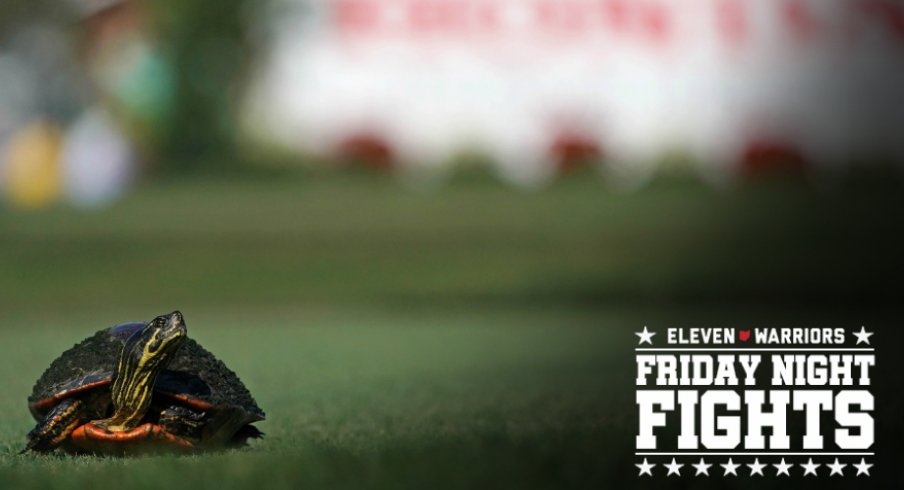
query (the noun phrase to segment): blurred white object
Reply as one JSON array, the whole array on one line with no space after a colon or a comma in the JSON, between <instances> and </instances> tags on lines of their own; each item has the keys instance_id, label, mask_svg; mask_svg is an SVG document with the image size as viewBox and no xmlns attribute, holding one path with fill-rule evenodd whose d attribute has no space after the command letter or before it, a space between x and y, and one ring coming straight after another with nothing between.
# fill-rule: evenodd
<instances>
[{"instance_id":1,"label":"blurred white object","mask_svg":"<svg viewBox=\"0 0 904 490\"><path fill-rule=\"evenodd\" d=\"M76 206L91 207L107 204L122 196L132 182L136 172L135 154L128 139L120 132L115 123L103 110L96 108L85 112L74 122L65 135L61 157L64 196Z\"/></svg>"},{"instance_id":2,"label":"blurred white object","mask_svg":"<svg viewBox=\"0 0 904 490\"><path fill-rule=\"evenodd\" d=\"M540 185L558 170L547 145L577 120L577 132L593 138L606 160L601 172L617 187L634 189L653 176L662 153L686 153L709 181L722 182L763 164L746 156L763 140L784 144L811 167L836 167L861 156L894 158L904 150L894 125L904 119L904 23L904 3L888 0L568 0L277 0L268 23L274 32L272 48L248 93L245 126L253 138L297 151L332 154L332 143L367 123L373 131L390 134L401 164L434 166L461 148L478 148L498 161L500 173L509 181L528 186Z\"/></svg>"}]
</instances>

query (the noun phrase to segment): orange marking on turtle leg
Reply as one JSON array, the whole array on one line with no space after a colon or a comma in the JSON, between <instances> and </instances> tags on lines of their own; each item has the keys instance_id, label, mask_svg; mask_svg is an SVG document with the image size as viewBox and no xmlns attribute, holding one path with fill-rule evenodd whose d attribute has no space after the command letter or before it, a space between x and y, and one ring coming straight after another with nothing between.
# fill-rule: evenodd
<instances>
[{"instance_id":1,"label":"orange marking on turtle leg","mask_svg":"<svg viewBox=\"0 0 904 490\"><path fill-rule=\"evenodd\" d=\"M79 427L72 432L71 439L76 446L83 450L106 453L120 453L138 451L145 449L154 449L154 443L158 443L160 449L170 448L193 449L194 445L190 441L170 433L158 425L150 423L143 424L129 431L115 432L109 431L90 422Z\"/></svg>"},{"instance_id":2,"label":"orange marking on turtle leg","mask_svg":"<svg viewBox=\"0 0 904 490\"><path fill-rule=\"evenodd\" d=\"M154 393L168 397L183 403L191 407L203 411L214 410L218 407L210 403L201 400L195 397L182 393L175 393L159 390Z\"/></svg>"},{"instance_id":3,"label":"orange marking on turtle leg","mask_svg":"<svg viewBox=\"0 0 904 490\"><path fill-rule=\"evenodd\" d=\"M169 443L184 449L194 449L194 444L190 441L184 438L171 433L159 425L154 425L152 431L154 438L159 441Z\"/></svg>"},{"instance_id":4,"label":"orange marking on turtle leg","mask_svg":"<svg viewBox=\"0 0 904 490\"><path fill-rule=\"evenodd\" d=\"M87 436L94 439L121 442L130 442L150 438L153 428L152 424L148 423L140 425L129 431L121 431L115 432L109 431L92 423L85 424L85 430Z\"/></svg>"},{"instance_id":5,"label":"orange marking on turtle leg","mask_svg":"<svg viewBox=\"0 0 904 490\"><path fill-rule=\"evenodd\" d=\"M60 445L81 422L83 401L75 399L70 399L62 402L51 410L44 419L37 424L35 428L28 435L28 440L25 451L32 450L42 452L49 451Z\"/></svg>"},{"instance_id":6,"label":"orange marking on turtle leg","mask_svg":"<svg viewBox=\"0 0 904 490\"><path fill-rule=\"evenodd\" d=\"M52 447L55 447L59 445L69 437L72 431L80 425L80 421L74 418L70 423L66 424L65 429L58 435L50 441Z\"/></svg>"}]
</instances>

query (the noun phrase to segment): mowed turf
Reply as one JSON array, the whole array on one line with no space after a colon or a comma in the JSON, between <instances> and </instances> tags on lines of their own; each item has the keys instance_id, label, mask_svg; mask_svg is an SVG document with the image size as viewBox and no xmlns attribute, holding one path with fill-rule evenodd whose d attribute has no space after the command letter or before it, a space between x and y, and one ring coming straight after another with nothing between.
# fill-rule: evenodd
<instances>
[{"instance_id":1,"label":"mowed turf","mask_svg":"<svg viewBox=\"0 0 904 490\"><path fill-rule=\"evenodd\" d=\"M161 456L122 459L89 457L17 455L32 424L24 402L32 383L55 355L98 326L79 321L63 330L42 326L5 330L0 355L0 382L10 394L0 400L0 410L8 415L0 425L0 483L5 488L242 488L257 485L272 488L395 486L402 484L417 487L505 484L520 487L542 484L590 484L611 468L607 446L614 434L628 433L628 414L619 408L626 400L611 396L628 380L616 375L630 351L611 347L624 344L625 329L600 329L602 319L537 311L531 314L493 310L475 314L348 312L284 310L275 315L263 311L226 309L228 313L201 310L186 316L191 335L226 361L243 378L269 416L259 427L268 435L247 449L202 456Z\"/></svg>"},{"instance_id":2,"label":"mowed turf","mask_svg":"<svg viewBox=\"0 0 904 490\"><path fill-rule=\"evenodd\" d=\"M884 214L901 206L901 194L860 187L830 194L781 180L718 192L678 179L629 195L610 192L595 176L570 176L542 192L519 192L482 179L454 182L435 193L414 191L382 177L351 175L301 175L279 179L173 180L146 184L114 207L87 212L61 208L29 212L0 209L0 387L0 487L5 488L476 488L607 488L636 484L632 451L635 423L632 382L633 332L645 325L795 324L852 324L866 317L840 308L897 295L881 287L883 277L899 275L900 224ZM141 320L178 308L185 314L190 334L238 372L269 417L259 426L268 436L247 449L206 455L117 458L17 455L32 424L25 402L34 381L57 354L98 329L119 322Z\"/></svg>"},{"instance_id":3,"label":"mowed turf","mask_svg":"<svg viewBox=\"0 0 904 490\"><path fill-rule=\"evenodd\" d=\"M727 301L897 298L880 283L896 279L901 271L898 251L904 248L903 194L894 174L877 185L847 185L828 192L796 181L774 180L718 191L695 180L663 179L634 194L611 191L595 174L574 175L538 192L512 190L488 179L455 181L435 192L415 191L383 176L326 174L244 180L190 178L149 183L113 207L94 211L64 209L30 212L0 210L0 306L43 311L49 302L63 311L107 309L111 304L161 306L206 303L280 304L298 301L446 301L596 303L603 301Z\"/></svg>"}]
</instances>

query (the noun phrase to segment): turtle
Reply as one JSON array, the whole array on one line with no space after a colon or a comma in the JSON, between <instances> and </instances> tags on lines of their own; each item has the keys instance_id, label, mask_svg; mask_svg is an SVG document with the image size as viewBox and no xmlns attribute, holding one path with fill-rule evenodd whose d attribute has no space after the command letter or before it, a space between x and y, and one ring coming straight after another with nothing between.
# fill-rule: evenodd
<instances>
[{"instance_id":1,"label":"turtle","mask_svg":"<svg viewBox=\"0 0 904 490\"><path fill-rule=\"evenodd\" d=\"M28 434L24 452L48 452L58 448L73 453L122 454L161 451L193 452L246 445L249 439L262 437L263 433L251 424L265 419L265 414L235 373L213 355L187 336L187 328L182 313L175 311L158 317L146 323L125 323L101 330L60 355L37 381L28 400L29 409L38 424Z\"/></svg>"}]
</instances>

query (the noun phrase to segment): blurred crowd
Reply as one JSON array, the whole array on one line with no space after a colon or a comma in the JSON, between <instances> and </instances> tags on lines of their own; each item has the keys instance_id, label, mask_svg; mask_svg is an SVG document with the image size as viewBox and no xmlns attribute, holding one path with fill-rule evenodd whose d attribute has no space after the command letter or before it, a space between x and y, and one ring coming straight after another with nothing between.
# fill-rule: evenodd
<instances>
[{"instance_id":1,"label":"blurred crowd","mask_svg":"<svg viewBox=\"0 0 904 490\"><path fill-rule=\"evenodd\" d=\"M702 0L691 2L608 0L235 0L183 2L175 0L6 0L0 8L0 191L13 206L38 207L61 201L86 208L113 202L144 175L175 170L216 169L269 155L290 155L297 161L354 161L417 175L439 175L470 155L483 154L508 182L537 187L556 173L593 162L608 180L636 189L668 155L692 162L703 177L715 181L742 170L780 163L790 167L812 166L835 171L855 160L904 161L904 144L898 134L904 119L904 5L893 0Z\"/></svg>"},{"instance_id":2,"label":"blurred crowd","mask_svg":"<svg viewBox=\"0 0 904 490\"><path fill-rule=\"evenodd\" d=\"M53 4L55 15L40 15L16 22L5 29L0 51L0 173L7 201L22 207L38 207L62 200L80 206L95 206L110 202L124 193L136 177L141 146L172 102L170 68L158 54L139 2L118 0L85 0Z\"/></svg>"},{"instance_id":3,"label":"blurred crowd","mask_svg":"<svg viewBox=\"0 0 904 490\"><path fill-rule=\"evenodd\" d=\"M146 2L139 0L12 0L0 9L0 192L12 206L31 208L62 202L81 207L101 206L113 202L143 176L166 171L175 166L190 168L200 160L226 154L230 134L227 95L239 73L234 67L242 62L241 56L219 67L210 65L235 54L219 48L241 37L235 23L205 12L214 3L203 1L193 8L172 1ZM218 52L211 57L204 39L227 39L213 47ZM226 1L225 7L240 5L240 1Z\"/></svg>"}]
</instances>

